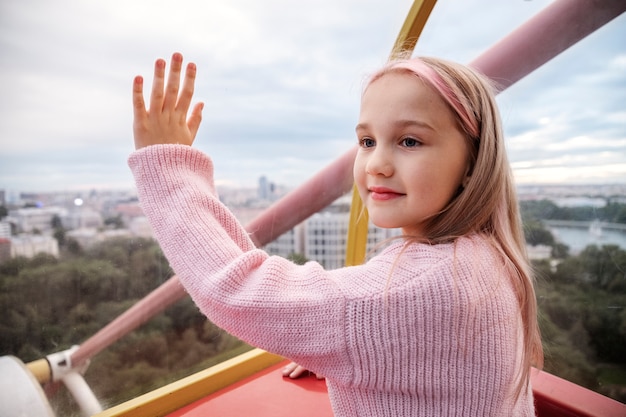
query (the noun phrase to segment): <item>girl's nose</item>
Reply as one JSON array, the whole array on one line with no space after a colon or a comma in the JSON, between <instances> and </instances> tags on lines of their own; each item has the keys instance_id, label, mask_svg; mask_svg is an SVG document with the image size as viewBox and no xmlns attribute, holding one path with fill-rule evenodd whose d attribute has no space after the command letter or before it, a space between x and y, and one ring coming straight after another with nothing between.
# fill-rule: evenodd
<instances>
[{"instance_id":1,"label":"girl's nose","mask_svg":"<svg viewBox=\"0 0 626 417\"><path fill-rule=\"evenodd\" d=\"M392 158L389 151L381 147L377 147L369 156L366 166L366 170L367 174L372 175L379 175L387 177L391 176L393 174L394 170Z\"/></svg>"}]
</instances>

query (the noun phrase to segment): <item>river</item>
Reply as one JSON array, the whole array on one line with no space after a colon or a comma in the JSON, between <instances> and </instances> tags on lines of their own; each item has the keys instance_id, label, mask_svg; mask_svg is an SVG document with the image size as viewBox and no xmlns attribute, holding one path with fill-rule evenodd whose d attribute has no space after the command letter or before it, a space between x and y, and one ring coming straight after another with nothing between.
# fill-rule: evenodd
<instances>
[{"instance_id":1,"label":"river","mask_svg":"<svg viewBox=\"0 0 626 417\"><path fill-rule=\"evenodd\" d=\"M570 250L570 254L575 255L582 251L586 246L595 244L599 246L611 244L616 245L626 251L626 231L613 229L584 226L564 226L546 225L556 240L569 246Z\"/></svg>"}]
</instances>

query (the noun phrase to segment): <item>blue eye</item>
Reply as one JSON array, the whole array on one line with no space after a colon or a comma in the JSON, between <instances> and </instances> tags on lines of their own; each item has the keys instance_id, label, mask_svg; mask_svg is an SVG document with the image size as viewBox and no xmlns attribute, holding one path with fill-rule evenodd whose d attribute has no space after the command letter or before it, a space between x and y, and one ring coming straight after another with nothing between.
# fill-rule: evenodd
<instances>
[{"instance_id":1,"label":"blue eye","mask_svg":"<svg viewBox=\"0 0 626 417\"><path fill-rule=\"evenodd\" d=\"M376 145L376 143L374 139L367 137L360 139L359 143L361 147L366 148L372 147Z\"/></svg>"},{"instance_id":2,"label":"blue eye","mask_svg":"<svg viewBox=\"0 0 626 417\"><path fill-rule=\"evenodd\" d=\"M406 147L416 147L420 145L421 143L416 139L411 137L407 137L402 139L402 145Z\"/></svg>"}]
</instances>

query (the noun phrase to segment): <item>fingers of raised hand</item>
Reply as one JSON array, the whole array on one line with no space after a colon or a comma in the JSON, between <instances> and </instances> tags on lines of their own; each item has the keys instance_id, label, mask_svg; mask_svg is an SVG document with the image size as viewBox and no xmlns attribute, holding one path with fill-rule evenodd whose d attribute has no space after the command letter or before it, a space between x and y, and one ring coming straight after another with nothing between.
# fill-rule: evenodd
<instances>
[{"instance_id":1,"label":"fingers of raised hand","mask_svg":"<svg viewBox=\"0 0 626 417\"><path fill-rule=\"evenodd\" d=\"M133 92L132 97L135 120L144 116L146 112L144 99L143 92L143 77L139 76L136 76L133 83Z\"/></svg>"},{"instance_id":2,"label":"fingers of raised hand","mask_svg":"<svg viewBox=\"0 0 626 417\"><path fill-rule=\"evenodd\" d=\"M132 95L134 122L133 123L133 129L136 149L145 146L142 142L142 140L146 130L147 112L146 111L143 93L143 77L139 76L135 76L133 84L133 91Z\"/></svg>"},{"instance_id":3,"label":"fingers of raised hand","mask_svg":"<svg viewBox=\"0 0 626 417\"><path fill-rule=\"evenodd\" d=\"M180 53L175 53L172 55L167 84L165 88L165 93L162 107L163 111L170 111L175 110L177 104L180 81L181 70L182 66L183 58Z\"/></svg>"},{"instance_id":4,"label":"fingers of raised hand","mask_svg":"<svg viewBox=\"0 0 626 417\"><path fill-rule=\"evenodd\" d=\"M187 122L188 129L191 132L192 138L195 138L201 122L202 118L202 112L204 105L203 103L197 103L194 107L190 116Z\"/></svg>"},{"instance_id":5,"label":"fingers of raised hand","mask_svg":"<svg viewBox=\"0 0 626 417\"><path fill-rule=\"evenodd\" d=\"M171 115L174 119L181 123L186 122L186 117L194 92L194 86L196 75L196 67L194 63L189 63L186 69L182 89L180 90L180 82L183 60L181 53L173 53L167 81L165 84L166 62L161 59L157 60L155 64L153 83L150 102L150 112L152 115L163 113Z\"/></svg>"},{"instance_id":6,"label":"fingers of raised hand","mask_svg":"<svg viewBox=\"0 0 626 417\"><path fill-rule=\"evenodd\" d=\"M183 83L182 89L176 105L176 109L186 114L191 102L194 91L194 87L196 75L196 65L193 63L189 63L187 66ZM180 67L177 74L180 75Z\"/></svg>"},{"instance_id":7,"label":"fingers of raised hand","mask_svg":"<svg viewBox=\"0 0 626 417\"><path fill-rule=\"evenodd\" d=\"M146 109L143 88L143 77L136 76L133 85L133 99L135 147L138 149L149 145L169 143L177 143L191 145L194 140L202 119L202 103L195 105L187 120L187 115L193 97L196 68L195 64L189 63L185 71L184 79L181 87L181 72L183 64L183 56L176 52L172 57L172 61L168 76L167 85L165 79L166 60L158 59L154 65L154 78L150 95L150 108Z\"/></svg>"},{"instance_id":8,"label":"fingers of raised hand","mask_svg":"<svg viewBox=\"0 0 626 417\"><path fill-rule=\"evenodd\" d=\"M154 75L150 99L150 112L153 113L157 112L159 113L163 110L164 90L164 83L166 62L162 59L158 59L155 63L154 71Z\"/></svg>"},{"instance_id":9,"label":"fingers of raised hand","mask_svg":"<svg viewBox=\"0 0 626 417\"><path fill-rule=\"evenodd\" d=\"M187 116L193 95L196 75L196 65L190 62L186 68L184 80L181 88L181 72L184 59L180 53L173 54L167 82L165 81L166 63L162 58L155 61L154 76L150 98L149 109L146 109L143 88L143 78L139 76L135 77L133 88L134 127L135 144L137 149L148 145L164 143L178 143L192 145L201 121L202 102L194 106L187 120Z\"/></svg>"}]
</instances>

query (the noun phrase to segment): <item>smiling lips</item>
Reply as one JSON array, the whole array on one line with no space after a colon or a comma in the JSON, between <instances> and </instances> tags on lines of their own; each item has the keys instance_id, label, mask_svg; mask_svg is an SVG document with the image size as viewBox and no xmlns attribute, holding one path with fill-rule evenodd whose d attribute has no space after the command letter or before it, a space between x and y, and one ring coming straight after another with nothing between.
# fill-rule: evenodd
<instances>
[{"instance_id":1,"label":"smiling lips","mask_svg":"<svg viewBox=\"0 0 626 417\"><path fill-rule=\"evenodd\" d=\"M386 201L401 197L406 195L385 187L369 187L368 189L370 193L370 197L374 200L379 201Z\"/></svg>"}]
</instances>

